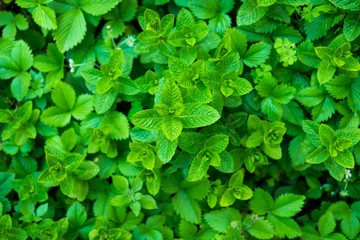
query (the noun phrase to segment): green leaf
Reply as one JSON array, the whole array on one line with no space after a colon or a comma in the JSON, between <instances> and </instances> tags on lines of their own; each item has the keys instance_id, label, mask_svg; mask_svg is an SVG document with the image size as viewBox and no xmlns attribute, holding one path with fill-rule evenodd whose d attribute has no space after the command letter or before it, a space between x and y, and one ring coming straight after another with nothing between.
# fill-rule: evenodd
<instances>
[{"instance_id":1,"label":"green leaf","mask_svg":"<svg viewBox=\"0 0 360 240\"><path fill-rule=\"evenodd\" d=\"M306 159L306 162L313 164L319 164L326 161L330 156L329 151L324 147L320 147L322 148L318 148L314 151L309 154Z\"/></svg>"},{"instance_id":2,"label":"green leaf","mask_svg":"<svg viewBox=\"0 0 360 240\"><path fill-rule=\"evenodd\" d=\"M329 171L330 175L338 181L340 181L344 178L345 172L345 168L336 163L331 157L329 160L324 162L325 166Z\"/></svg>"},{"instance_id":3,"label":"green leaf","mask_svg":"<svg viewBox=\"0 0 360 240\"><path fill-rule=\"evenodd\" d=\"M119 0L86 0L81 2L81 9L90 14L95 16L102 15L106 13L116 6L119 2Z\"/></svg>"},{"instance_id":4,"label":"green leaf","mask_svg":"<svg viewBox=\"0 0 360 240\"><path fill-rule=\"evenodd\" d=\"M331 28L333 21L333 15L329 14L320 14L319 16L315 18L310 22L306 22L304 25L305 33L308 39L312 41L319 39L326 35L327 31Z\"/></svg>"},{"instance_id":5,"label":"green leaf","mask_svg":"<svg viewBox=\"0 0 360 240\"><path fill-rule=\"evenodd\" d=\"M262 7L258 5L257 0L249 0L244 3L243 3L238 11L237 15L236 22L238 26L246 25L250 25L259 21L265 15L268 10L268 8L266 7Z\"/></svg>"},{"instance_id":6,"label":"green leaf","mask_svg":"<svg viewBox=\"0 0 360 240\"><path fill-rule=\"evenodd\" d=\"M9 57L0 55L0 78L3 79L9 79L16 76L20 73L20 70L16 63Z\"/></svg>"},{"instance_id":7,"label":"green leaf","mask_svg":"<svg viewBox=\"0 0 360 240\"><path fill-rule=\"evenodd\" d=\"M338 156L333 157L333 158L336 162L337 163L341 166L347 168L354 168L355 162L354 158L351 152L347 149L345 149L345 150L337 155Z\"/></svg>"},{"instance_id":8,"label":"green leaf","mask_svg":"<svg viewBox=\"0 0 360 240\"><path fill-rule=\"evenodd\" d=\"M163 117L155 110L151 109L147 109L149 110L143 110L133 115L133 117L131 119L133 124L138 127L147 130L160 130Z\"/></svg>"},{"instance_id":9,"label":"green leaf","mask_svg":"<svg viewBox=\"0 0 360 240\"><path fill-rule=\"evenodd\" d=\"M229 137L225 135L219 134L208 139L205 143L205 148L209 148L207 149L212 152L219 153L225 150L228 145L229 141Z\"/></svg>"},{"instance_id":10,"label":"green leaf","mask_svg":"<svg viewBox=\"0 0 360 240\"><path fill-rule=\"evenodd\" d=\"M85 35L86 31L86 22L84 16L82 12L79 8L75 8L59 16L58 21L58 28L54 31L53 35L56 42L57 47L63 52L67 51L75 46L80 43L83 39Z\"/></svg>"},{"instance_id":11,"label":"green leaf","mask_svg":"<svg viewBox=\"0 0 360 240\"><path fill-rule=\"evenodd\" d=\"M305 196L300 195L288 194L284 194L277 198L273 207L271 210L271 213L280 217L291 217L297 214L302 208L304 204Z\"/></svg>"},{"instance_id":12,"label":"green leaf","mask_svg":"<svg viewBox=\"0 0 360 240\"><path fill-rule=\"evenodd\" d=\"M161 95L161 103L166 105L170 107L174 106L177 103L182 103L182 98L181 93L179 88L175 82L171 80L168 80L163 89Z\"/></svg>"},{"instance_id":13,"label":"green leaf","mask_svg":"<svg viewBox=\"0 0 360 240\"><path fill-rule=\"evenodd\" d=\"M59 127L63 127L67 125L70 122L71 118L71 114L70 112L54 106L46 109L41 116L41 121L50 126Z\"/></svg>"},{"instance_id":14,"label":"green leaf","mask_svg":"<svg viewBox=\"0 0 360 240\"><path fill-rule=\"evenodd\" d=\"M155 209L159 208L158 207L155 199L149 195L144 195L139 201L141 205L142 208L150 210Z\"/></svg>"},{"instance_id":15,"label":"green leaf","mask_svg":"<svg viewBox=\"0 0 360 240\"><path fill-rule=\"evenodd\" d=\"M61 141L65 149L65 150L70 151L74 148L77 142L76 136L75 132L73 128L69 128L61 134Z\"/></svg>"},{"instance_id":16,"label":"green leaf","mask_svg":"<svg viewBox=\"0 0 360 240\"><path fill-rule=\"evenodd\" d=\"M212 211L204 215L204 218L206 222L210 227L216 231L221 233L225 233L229 227L230 227L232 222L235 221L241 220L241 217L240 212L233 208L221 208L223 209L219 210Z\"/></svg>"},{"instance_id":17,"label":"green leaf","mask_svg":"<svg viewBox=\"0 0 360 240\"><path fill-rule=\"evenodd\" d=\"M100 170L97 164L91 161L83 161L74 171L74 172L76 175L78 177L83 180L89 180L93 178L98 174Z\"/></svg>"},{"instance_id":18,"label":"green leaf","mask_svg":"<svg viewBox=\"0 0 360 240\"><path fill-rule=\"evenodd\" d=\"M129 135L129 124L127 119L125 115L122 113L116 111L112 111L114 112L107 113L105 117L102 120L100 126L104 133L109 136L113 139L118 140L126 139Z\"/></svg>"},{"instance_id":19,"label":"green leaf","mask_svg":"<svg viewBox=\"0 0 360 240\"><path fill-rule=\"evenodd\" d=\"M330 2L336 6L336 7L347 10L354 11L359 11L360 9L360 2L359 2L356 0L330 0Z\"/></svg>"},{"instance_id":20,"label":"green leaf","mask_svg":"<svg viewBox=\"0 0 360 240\"><path fill-rule=\"evenodd\" d=\"M257 0L258 5L264 7L270 6L271 5L275 3L277 1L275 0Z\"/></svg>"},{"instance_id":21,"label":"green leaf","mask_svg":"<svg viewBox=\"0 0 360 240\"><path fill-rule=\"evenodd\" d=\"M206 105L194 103L184 104L184 109L179 118L180 119L182 123L184 128L195 128L210 125L217 121L220 117L219 113L212 107Z\"/></svg>"},{"instance_id":22,"label":"green leaf","mask_svg":"<svg viewBox=\"0 0 360 240\"><path fill-rule=\"evenodd\" d=\"M175 153L177 146L177 144L178 140L171 141L168 139L166 137L162 132L159 132L156 140L157 152L158 156L162 163L166 164L166 163L170 162Z\"/></svg>"},{"instance_id":23,"label":"green leaf","mask_svg":"<svg viewBox=\"0 0 360 240\"><path fill-rule=\"evenodd\" d=\"M286 237L290 239L300 236L302 234L301 230L299 226L293 219L280 217L275 216L270 214L271 215L268 215L267 219L274 227L274 229L277 234L280 238L284 238Z\"/></svg>"},{"instance_id":24,"label":"green leaf","mask_svg":"<svg viewBox=\"0 0 360 240\"><path fill-rule=\"evenodd\" d=\"M56 15L55 14L54 10L48 7L41 5L39 5L34 9L33 14L34 21L42 27L46 29L53 30L57 29Z\"/></svg>"},{"instance_id":25,"label":"green leaf","mask_svg":"<svg viewBox=\"0 0 360 240\"><path fill-rule=\"evenodd\" d=\"M253 212L259 214L259 215L263 215L267 213L272 209L274 205L274 201L270 194L264 190L260 188L256 188L254 192L254 194L251 200L250 199L249 207Z\"/></svg>"},{"instance_id":26,"label":"green leaf","mask_svg":"<svg viewBox=\"0 0 360 240\"><path fill-rule=\"evenodd\" d=\"M191 223L199 223L201 220L201 210L198 203L190 196L189 196L187 192L183 190L181 190L173 197L172 202L176 213L178 214L187 221Z\"/></svg>"},{"instance_id":27,"label":"green leaf","mask_svg":"<svg viewBox=\"0 0 360 240\"><path fill-rule=\"evenodd\" d=\"M184 26L188 25L189 26L195 25L194 24L194 19L191 13L191 12L184 8L182 8L179 12L177 16L176 25L177 30L182 30Z\"/></svg>"},{"instance_id":28,"label":"green leaf","mask_svg":"<svg viewBox=\"0 0 360 240\"><path fill-rule=\"evenodd\" d=\"M336 224L335 220L331 212L329 211L328 211L323 215L321 216L318 222L318 228L321 236L324 237L328 236L329 235L335 230Z\"/></svg>"},{"instance_id":29,"label":"green leaf","mask_svg":"<svg viewBox=\"0 0 360 240\"><path fill-rule=\"evenodd\" d=\"M106 112L111 108L114 103L116 99L118 94L116 91L112 90L102 94L95 94L94 99L94 103L95 111L99 114L105 113Z\"/></svg>"},{"instance_id":30,"label":"green leaf","mask_svg":"<svg viewBox=\"0 0 360 240\"><path fill-rule=\"evenodd\" d=\"M82 227L84 224L87 218L87 213L84 207L81 203L76 201L71 205L66 214L66 216L71 224L72 224L76 227Z\"/></svg>"},{"instance_id":31,"label":"green leaf","mask_svg":"<svg viewBox=\"0 0 360 240\"><path fill-rule=\"evenodd\" d=\"M0 172L0 195L5 197L9 192L10 194L11 188L12 190L11 182L14 180L15 176L13 173L10 173Z\"/></svg>"},{"instance_id":32,"label":"green leaf","mask_svg":"<svg viewBox=\"0 0 360 240\"><path fill-rule=\"evenodd\" d=\"M360 20L358 14L352 13L350 13L346 15L344 22L344 34L346 38L348 41L352 41L356 39L360 34Z\"/></svg>"},{"instance_id":33,"label":"green leaf","mask_svg":"<svg viewBox=\"0 0 360 240\"><path fill-rule=\"evenodd\" d=\"M120 191L123 194L125 194L127 189L129 189L129 184L128 180L125 177L117 175L113 175L112 177L112 181L116 189Z\"/></svg>"},{"instance_id":34,"label":"green leaf","mask_svg":"<svg viewBox=\"0 0 360 240\"><path fill-rule=\"evenodd\" d=\"M72 114L76 119L81 120L85 119L88 114L93 111L93 98L92 96L87 94L83 94L78 97L72 111Z\"/></svg>"},{"instance_id":35,"label":"green leaf","mask_svg":"<svg viewBox=\"0 0 360 240\"><path fill-rule=\"evenodd\" d=\"M234 2L233 0L226 1L210 0L211 1L203 0L191 0L189 3L189 7L196 17L200 18L201 19L207 19L212 18L216 16L220 13L225 13L229 12L233 8Z\"/></svg>"},{"instance_id":36,"label":"green leaf","mask_svg":"<svg viewBox=\"0 0 360 240\"><path fill-rule=\"evenodd\" d=\"M183 132L179 137L179 141L178 143L180 148L185 151L194 154L200 151L203 147L204 143L206 140L206 139L205 135L199 133L193 132Z\"/></svg>"},{"instance_id":37,"label":"green leaf","mask_svg":"<svg viewBox=\"0 0 360 240\"><path fill-rule=\"evenodd\" d=\"M21 101L26 95L28 91L30 85L31 77L29 73L25 72L24 72L19 75L15 77L12 81L10 86L12 95L19 101Z\"/></svg>"},{"instance_id":38,"label":"green leaf","mask_svg":"<svg viewBox=\"0 0 360 240\"><path fill-rule=\"evenodd\" d=\"M350 148L356 145L360 140L360 135L359 137L360 131L360 129L356 128L343 128L345 129L340 129L336 131L336 134L338 138L346 138L351 140L352 142L350 146L349 144L349 148Z\"/></svg>"},{"instance_id":39,"label":"green leaf","mask_svg":"<svg viewBox=\"0 0 360 240\"><path fill-rule=\"evenodd\" d=\"M18 41L17 41L14 46L11 53L11 57L21 71L27 71L33 64L33 58L31 50L27 43L26 43L22 40Z\"/></svg>"},{"instance_id":40,"label":"green leaf","mask_svg":"<svg viewBox=\"0 0 360 240\"><path fill-rule=\"evenodd\" d=\"M274 234L273 226L271 224L268 220L258 220L248 227L247 232L258 239L268 239L273 238Z\"/></svg>"},{"instance_id":41,"label":"green leaf","mask_svg":"<svg viewBox=\"0 0 360 240\"><path fill-rule=\"evenodd\" d=\"M56 86L52 92L51 97L54 103L63 110L65 111L69 111L73 109L75 103L76 97L75 91L74 90L71 85L68 84L63 82L59 82Z\"/></svg>"},{"instance_id":42,"label":"green leaf","mask_svg":"<svg viewBox=\"0 0 360 240\"><path fill-rule=\"evenodd\" d=\"M324 61L320 63L317 73L317 76L320 84L324 84L331 80L331 79L334 75L336 70L336 66L335 68L331 63L331 62Z\"/></svg>"},{"instance_id":43,"label":"green leaf","mask_svg":"<svg viewBox=\"0 0 360 240\"><path fill-rule=\"evenodd\" d=\"M194 182L192 181L197 181L204 177L208 170L211 162L212 158L219 158L218 154L206 152L206 150L204 150L197 154L195 158L194 158L189 170L189 175L187 179L189 181ZM208 159L203 159L206 158Z\"/></svg>"},{"instance_id":44,"label":"green leaf","mask_svg":"<svg viewBox=\"0 0 360 240\"><path fill-rule=\"evenodd\" d=\"M54 43L49 43L48 45L47 52L47 56L43 55L39 55L35 56L34 61L34 67L38 69L43 72L49 72L46 77L46 83L49 87L53 87L64 75L64 68L63 70L64 61L65 57L59 51L57 47Z\"/></svg>"},{"instance_id":45,"label":"green leaf","mask_svg":"<svg viewBox=\"0 0 360 240\"><path fill-rule=\"evenodd\" d=\"M321 141L324 146L328 147L335 142L337 138L335 133L333 129L329 126L325 124L321 124L319 128L319 136Z\"/></svg>"},{"instance_id":46,"label":"green leaf","mask_svg":"<svg viewBox=\"0 0 360 240\"><path fill-rule=\"evenodd\" d=\"M270 45L269 45L265 43L258 43L251 45L249 49L245 54L243 58L243 60L244 64L250 67L255 67L260 65L264 63L269 56L270 54Z\"/></svg>"},{"instance_id":47,"label":"green leaf","mask_svg":"<svg viewBox=\"0 0 360 240\"><path fill-rule=\"evenodd\" d=\"M163 131L165 136L171 141L173 141L178 138L181 133L183 126L181 122L178 118L174 118L170 117L172 118L166 118L162 121L161 125L162 131Z\"/></svg>"}]
</instances>

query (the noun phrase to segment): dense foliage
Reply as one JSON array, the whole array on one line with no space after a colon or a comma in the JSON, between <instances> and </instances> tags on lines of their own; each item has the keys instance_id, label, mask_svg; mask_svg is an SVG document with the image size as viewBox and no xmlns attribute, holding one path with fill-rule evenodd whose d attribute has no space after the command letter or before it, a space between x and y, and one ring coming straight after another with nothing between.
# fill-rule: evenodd
<instances>
[{"instance_id":1,"label":"dense foliage","mask_svg":"<svg viewBox=\"0 0 360 240\"><path fill-rule=\"evenodd\" d=\"M0 239L13 240L38 239L142 240L271 239L337 240L360 239L360 183L358 166L360 162L360 62L360 0L62 0L3 0L0 4L0 103Z\"/></svg>"}]
</instances>

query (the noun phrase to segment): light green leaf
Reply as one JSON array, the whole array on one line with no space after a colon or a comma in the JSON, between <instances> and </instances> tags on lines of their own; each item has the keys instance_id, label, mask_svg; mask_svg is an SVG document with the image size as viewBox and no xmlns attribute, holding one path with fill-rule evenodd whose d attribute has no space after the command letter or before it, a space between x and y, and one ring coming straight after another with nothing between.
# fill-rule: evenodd
<instances>
[{"instance_id":1,"label":"light green leaf","mask_svg":"<svg viewBox=\"0 0 360 240\"><path fill-rule=\"evenodd\" d=\"M156 202L154 198L149 195L144 195L139 201L140 203L142 208L150 210L155 209L159 208L158 207Z\"/></svg>"},{"instance_id":2,"label":"light green leaf","mask_svg":"<svg viewBox=\"0 0 360 240\"><path fill-rule=\"evenodd\" d=\"M87 213L84 206L79 202L76 201L71 205L66 214L66 216L71 224L72 224L76 227L82 227L85 222L87 218Z\"/></svg>"},{"instance_id":3,"label":"light green leaf","mask_svg":"<svg viewBox=\"0 0 360 240\"><path fill-rule=\"evenodd\" d=\"M133 117L131 119L133 124L138 127L147 130L160 130L163 117L155 110L151 109L147 109L149 110L143 110L133 115Z\"/></svg>"},{"instance_id":4,"label":"light green leaf","mask_svg":"<svg viewBox=\"0 0 360 240\"><path fill-rule=\"evenodd\" d=\"M186 179L189 181L197 181L201 179L206 174L211 162L210 159L214 157L212 156L204 155L209 153L207 152L201 151L203 152L198 153L194 159L190 167L189 174L188 178ZM207 157L208 159L206 160L203 158ZM211 154L214 155L219 155L217 154Z\"/></svg>"},{"instance_id":5,"label":"light green leaf","mask_svg":"<svg viewBox=\"0 0 360 240\"><path fill-rule=\"evenodd\" d=\"M11 183L14 179L15 178L15 174L12 173L0 172L0 195L5 197L10 192L12 188Z\"/></svg>"},{"instance_id":6,"label":"light green leaf","mask_svg":"<svg viewBox=\"0 0 360 240\"><path fill-rule=\"evenodd\" d=\"M331 62L324 61L320 63L317 73L317 76L320 84L324 84L331 80L331 79L334 75L336 70L336 67L331 64Z\"/></svg>"},{"instance_id":7,"label":"light green leaf","mask_svg":"<svg viewBox=\"0 0 360 240\"><path fill-rule=\"evenodd\" d=\"M291 217L298 213L302 208L304 204L305 196L300 195L288 194L284 194L277 198L276 200L273 208L271 209L271 213L280 217Z\"/></svg>"},{"instance_id":8,"label":"light green leaf","mask_svg":"<svg viewBox=\"0 0 360 240\"><path fill-rule=\"evenodd\" d=\"M16 42L12 50L11 55L12 60L17 64L19 70L26 71L33 65L33 58L31 50L29 46L22 40Z\"/></svg>"},{"instance_id":9,"label":"light green leaf","mask_svg":"<svg viewBox=\"0 0 360 240\"><path fill-rule=\"evenodd\" d=\"M185 128L194 128L201 127L213 124L215 122L220 118L220 115L214 108L207 105L200 104L194 103L189 103L191 104L186 104L184 105L184 109L179 118L183 124L184 129Z\"/></svg>"},{"instance_id":10,"label":"light green leaf","mask_svg":"<svg viewBox=\"0 0 360 240\"><path fill-rule=\"evenodd\" d=\"M58 19L58 27L56 31L54 31L53 35L57 45L61 52L67 51L75 46L80 43L83 39L85 35L86 31L86 22L84 16L82 12L79 8L75 8L68 11L61 15Z\"/></svg>"},{"instance_id":11,"label":"light green leaf","mask_svg":"<svg viewBox=\"0 0 360 240\"><path fill-rule=\"evenodd\" d=\"M181 103L183 102L180 90L176 83L172 80L168 80L163 89L161 95L161 103L166 105L170 107L174 106L177 103Z\"/></svg>"},{"instance_id":12,"label":"light green leaf","mask_svg":"<svg viewBox=\"0 0 360 240\"><path fill-rule=\"evenodd\" d=\"M173 141L178 138L181 132L183 127L181 121L177 118L170 117L164 119L161 124L162 131L163 131L165 136L171 141Z\"/></svg>"},{"instance_id":13,"label":"light green leaf","mask_svg":"<svg viewBox=\"0 0 360 240\"><path fill-rule=\"evenodd\" d=\"M327 149L323 147L322 148L318 148L314 151L310 153L306 159L306 162L313 164L319 164L325 161L329 158L330 155Z\"/></svg>"},{"instance_id":14,"label":"light green leaf","mask_svg":"<svg viewBox=\"0 0 360 240\"><path fill-rule=\"evenodd\" d=\"M258 6L266 7L271 5L275 3L277 1L275 0L257 0Z\"/></svg>"},{"instance_id":15,"label":"light green leaf","mask_svg":"<svg viewBox=\"0 0 360 240\"><path fill-rule=\"evenodd\" d=\"M178 214L187 221L193 223L199 223L201 220L201 210L198 204L194 199L189 196L187 192L183 190L181 190L173 197L172 202L176 212Z\"/></svg>"},{"instance_id":16,"label":"light green leaf","mask_svg":"<svg viewBox=\"0 0 360 240\"><path fill-rule=\"evenodd\" d=\"M177 144L178 140L176 139L173 141L168 140L162 132L163 131L159 131L158 136L156 140L157 152L157 154L162 163L165 163L163 164L170 162L175 153L177 146Z\"/></svg>"},{"instance_id":17,"label":"light green leaf","mask_svg":"<svg viewBox=\"0 0 360 240\"><path fill-rule=\"evenodd\" d=\"M244 3L243 3L238 11L237 15L236 22L238 26L246 25L250 25L259 21L265 15L269 8L265 7L258 6L257 1L258 0L249 0Z\"/></svg>"},{"instance_id":18,"label":"light green leaf","mask_svg":"<svg viewBox=\"0 0 360 240\"><path fill-rule=\"evenodd\" d=\"M329 211L328 211L323 215L321 216L318 222L318 228L320 233L322 237L325 237L332 233L335 230L336 224L335 220L331 212Z\"/></svg>"},{"instance_id":19,"label":"light green leaf","mask_svg":"<svg viewBox=\"0 0 360 240\"><path fill-rule=\"evenodd\" d=\"M335 133L333 129L329 126L325 124L321 124L319 128L319 136L321 141L324 146L328 147L335 142L337 138Z\"/></svg>"},{"instance_id":20,"label":"light green leaf","mask_svg":"<svg viewBox=\"0 0 360 240\"><path fill-rule=\"evenodd\" d=\"M258 215L263 215L267 213L273 208L274 202L273 198L272 197L269 193L264 190L260 188L256 188L253 195L252 199L250 201L249 206L251 210L255 213L260 214Z\"/></svg>"},{"instance_id":21,"label":"light green leaf","mask_svg":"<svg viewBox=\"0 0 360 240\"><path fill-rule=\"evenodd\" d=\"M99 114L105 113L106 112L111 108L114 103L116 99L118 94L116 91L112 90L102 94L95 94L94 99L94 103L95 111Z\"/></svg>"},{"instance_id":22,"label":"light green leaf","mask_svg":"<svg viewBox=\"0 0 360 240\"><path fill-rule=\"evenodd\" d=\"M56 16L54 10L48 7L41 5L39 5L34 9L33 14L34 21L42 27L46 29L53 30L55 30L57 27Z\"/></svg>"},{"instance_id":23,"label":"light green leaf","mask_svg":"<svg viewBox=\"0 0 360 240\"><path fill-rule=\"evenodd\" d=\"M81 9L90 14L95 16L102 15L106 13L116 6L119 2L119 0L86 0L81 2Z\"/></svg>"},{"instance_id":24,"label":"light green leaf","mask_svg":"<svg viewBox=\"0 0 360 240\"><path fill-rule=\"evenodd\" d=\"M225 233L230 226L233 221L237 221L241 220L241 216L238 210L237 210L233 208L221 208L223 209L219 210L212 211L204 215L204 218L206 222L210 227L216 231L221 233Z\"/></svg>"},{"instance_id":25,"label":"light green leaf","mask_svg":"<svg viewBox=\"0 0 360 240\"><path fill-rule=\"evenodd\" d=\"M341 166L347 168L354 168L355 162L354 158L351 152L347 149L343 150L345 151L339 153L337 156L333 157L333 158L336 162L337 163Z\"/></svg>"},{"instance_id":26,"label":"light green leaf","mask_svg":"<svg viewBox=\"0 0 360 240\"><path fill-rule=\"evenodd\" d=\"M280 238L284 238L286 237L290 239L300 236L302 232L299 226L293 219L280 217L275 216L271 214L266 218L270 221L269 222L274 226L274 229L277 234Z\"/></svg>"},{"instance_id":27,"label":"light green leaf","mask_svg":"<svg viewBox=\"0 0 360 240\"><path fill-rule=\"evenodd\" d=\"M257 239L269 239L273 238L274 234L274 232L272 224L267 220L256 220L252 225L248 225L249 227L247 230L248 234L249 233Z\"/></svg>"},{"instance_id":28,"label":"light green leaf","mask_svg":"<svg viewBox=\"0 0 360 240\"><path fill-rule=\"evenodd\" d=\"M72 115L78 120L83 120L93 109L93 98L91 95L87 94L82 94L77 98L76 102L72 111Z\"/></svg>"},{"instance_id":29,"label":"light green leaf","mask_svg":"<svg viewBox=\"0 0 360 240\"><path fill-rule=\"evenodd\" d=\"M113 139L118 140L126 139L129 135L129 125L128 121L126 117L123 113L115 111L112 112L108 113L107 113L102 120L100 126L104 133L109 136Z\"/></svg>"},{"instance_id":30,"label":"light green leaf","mask_svg":"<svg viewBox=\"0 0 360 240\"><path fill-rule=\"evenodd\" d=\"M27 72L22 72L21 74L15 77L12 81L10 86L12 95L19 101L21 101L25 96L28 91L30 84L30 74Z\"/></svg>"},{"instance_id":31,"label":"light green leaf","mask_svg":"<svg viewBox=\"0 0 360 240\"><path fill-rule=\"evenodd\" d=\"M71 118L71 114L70 112L54 106L46 109L43 113L40 118L44 123L50 126L59 127L63 127L67 125L70 122Z\"/></svg>"},{"instance_id":32,"label":"light green leaf","mask_svg":"<svg viewBox=\"0 0 360 240\"><path fill-rule=\"evenodd\" d=\"M229 137L225 135L221 134L218 134L208 139L205 143L205 148L208 148L209 151L219 153L225 150L228 145L229 141Z\"/></svg>"},{"instance_id":33,"label":"light green leaf","mask_svg":"<svg viewBox=\"0 0 360 240\"><path fill-rule=\"evenodd\" d=\"M73 109L75 103L76 97L75 91L74 90L71 85L68 84L63 82L59 82L56 86L52 92L51 96L54 103L59 107L65 111L69 111Z\"/></svg>"},{"instance_id":34,"label":"light green leaf","mask_svg":"<svg viewBox=\"0 0 360 240\"><path fill-rule=\"evenodd\" d=\"M243 60L244 64L250 67L255 67L260 65L266 61L270 54L270 50L271 48L269 44L263 43L258 43L251 45L249 49L245 54L243 57Z\"/></svg>"}]
</instances>

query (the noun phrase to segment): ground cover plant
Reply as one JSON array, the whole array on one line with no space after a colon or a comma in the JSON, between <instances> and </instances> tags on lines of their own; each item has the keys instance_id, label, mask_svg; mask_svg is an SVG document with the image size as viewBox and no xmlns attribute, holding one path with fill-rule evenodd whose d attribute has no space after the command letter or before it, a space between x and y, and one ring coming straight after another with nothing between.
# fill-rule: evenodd
<instances>
[{"instance_id":1,"label":"ground cover plant","mask_svg":"<svg viewBox=\"0 0 360 240\"><path fill-rule=\"evenodd\" d=\"M0 239L13 240L37 239L144 240L193 240L274 239L335 240L360 239L360 183L358 166L360 162L360 81L359 70L360 0L3 0L0 4L0 150Z\"/></svg>"}]
</instances>

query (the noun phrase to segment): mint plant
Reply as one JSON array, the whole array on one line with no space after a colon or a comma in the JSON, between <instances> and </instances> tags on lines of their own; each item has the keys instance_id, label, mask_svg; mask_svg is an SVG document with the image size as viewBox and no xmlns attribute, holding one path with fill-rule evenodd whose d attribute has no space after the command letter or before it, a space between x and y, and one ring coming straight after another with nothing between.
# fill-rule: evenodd
<instances>
[{"instance_id":1,"label":"mint plant","mask_svg":"<svg viewBox=\"0 0 360 240\"><path fill-rule=\"evenodd\" d=\"M210 239L222 240L265 239L340 240L360 238L359 188L360 138L359 14L360 4L358 0L105 0L3 0L0 4L0 179L0 239L80 240L129 239L137 240Z\"/></svg>"}]
</instances>

